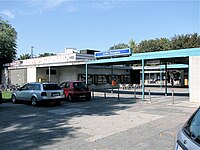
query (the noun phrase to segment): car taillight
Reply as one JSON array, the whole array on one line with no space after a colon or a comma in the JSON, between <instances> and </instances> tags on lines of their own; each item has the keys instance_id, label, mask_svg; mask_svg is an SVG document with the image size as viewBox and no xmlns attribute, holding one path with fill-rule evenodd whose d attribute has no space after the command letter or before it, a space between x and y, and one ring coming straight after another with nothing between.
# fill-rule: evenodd
<instances>
[{"instance_id":1,"label":"car taillight","mask_svg":"<svg viewBox=\"0 0 200 150\"><path fill-rule=\"evenodd\" d=\"M46 92L42 92L41 95L42 96L47 96L47 93Z\"/></svg>"}]
</instances>

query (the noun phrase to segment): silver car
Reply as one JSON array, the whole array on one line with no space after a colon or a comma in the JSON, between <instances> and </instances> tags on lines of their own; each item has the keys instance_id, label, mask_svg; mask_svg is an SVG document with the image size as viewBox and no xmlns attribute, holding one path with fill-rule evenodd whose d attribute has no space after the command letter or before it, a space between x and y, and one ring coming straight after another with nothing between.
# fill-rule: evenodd
<instances>
[{"instance_id":1,"label":"silver car","mask_svg":"<svg viewBox=\"0 0 200 150\"><path fill-rule=\"evenodd\" d=\"M60 88L58 84L54 83L45 83L35 82L33 83L27 83L21 87L17 90L13 91L12 96L12 102L15 103L20 100L26 101L30 101L33 106L37 106L40 102L53 102L57 104L60 104L61 100L65 97L64 94L63 90Z\"/></svg>"},{"instance_id":2,"label":"silver car","mask_svg":"<svg viewBox=\"0 0 200 150\"><path fill-rule=\"evenodd\" d=\"M200 107L199 107L188 120L182 128L178 133L176 139L175 150L200 150Z\"/></svg>"}]
</instances>

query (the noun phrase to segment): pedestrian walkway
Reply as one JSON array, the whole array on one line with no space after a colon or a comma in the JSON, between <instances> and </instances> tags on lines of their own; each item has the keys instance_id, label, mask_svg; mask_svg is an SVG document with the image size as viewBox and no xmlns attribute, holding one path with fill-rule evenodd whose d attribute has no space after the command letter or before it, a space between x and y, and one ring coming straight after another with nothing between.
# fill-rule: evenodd
<instances>
[{"instance_id":1,"label":"pedestrian walkway","mask_svg":"<svg viewBox=\"0 0 200 150\"><path fill-rule=\"evenodd\" d=\"M173 92L175 96L189 96L189 89L187 88L167 87L167 95L172 95ZM149 95L149 91L152 95L165 95L165 87L145 87L145 95ZM142 88L138 88L134 89L136 88L122 89L121 88L119 89L120 93L124 93L129 94L136 92L137 95L142 95ZM113 91L118 92L118 89L113 89ZM105 91L112 91L112 89L108 89Z\"/></svg>"},{"instance_id":2,"label":"pedestrian walkway","mask_svg":"<svg viewBox=\"0 0 200 150\"><path fill-rule=\"evenodd\" d=\"M127 101L141 103L152 103L157 104L155 103L161 104L181 106L183 107L188 106L195 107L199 105L200 104L196 103L189 102L188 89L186 88L168 88L168 94L169 95L165 96L165 92L163 88L162 89L158 87L146 87L145 90L145 95L143 100L142 98L142 94L141 89L136 89L136 92L134 92L134 89L125 90L123 89L115 89L114 88L113 93L111 89L101 92L92 92L92 99L98 100L117 101ZM174 95L172 95L172 90L174 90ZM150 89L150 94L149 92Z\"/></svg>"}]
</instances>

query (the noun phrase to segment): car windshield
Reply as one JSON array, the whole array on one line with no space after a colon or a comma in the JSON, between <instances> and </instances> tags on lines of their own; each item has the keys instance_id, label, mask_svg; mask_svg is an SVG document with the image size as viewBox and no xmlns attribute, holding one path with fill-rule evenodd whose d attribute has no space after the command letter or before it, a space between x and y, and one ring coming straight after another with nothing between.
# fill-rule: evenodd
<instances>
[{"instance_id":1,"label":"car windshield","mask_svg":"<svg viewBox=\"0 0 200 150\"><path fill-rule=\"evenodd\" d=\"M184 128L185 133L194 141L198 143L199 145L200 143L200 107L189 120L185 125Z\"/></svg>"},{"instance_id":2,"label":"car windshield","mask_svg":"<svg viewBox=\"0 0 200 150\"><path fill-rule=\"evenodd\" d=\"M87 88L85 83L83 82L75 82L73 83L74 89L82 90L80 89L86 89Z\"/></svg>"},{"instance_id":3,"label":"car windshield","mask_svg":"<svg viewBox=\"0 0 200 150\"><path fill-rule=\"evenodd\" d=\"M61 88L56 84L43 84L43 89L46 90L60 90Z\"/></svg>"}]
</instances>

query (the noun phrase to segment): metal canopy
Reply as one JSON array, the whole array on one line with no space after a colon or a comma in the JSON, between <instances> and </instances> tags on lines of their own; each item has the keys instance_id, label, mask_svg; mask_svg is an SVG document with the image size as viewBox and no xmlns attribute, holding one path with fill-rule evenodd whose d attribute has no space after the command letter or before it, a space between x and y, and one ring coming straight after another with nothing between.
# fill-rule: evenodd
<instances>
[{"instance_id":1,"label":"metal canopy","mask_svg":"<svg viewBox=\"0 0 200 150\"><path fill-rule=\"evenodd\" d=\"M164 61L178 63L183 63L187 64L188 62L188 57L191 56L200 56L200 48L191 48L189 49L171 50L166 51L152 52L142 53L132 54L131 56L127 57L112 58L106 59L100 59L89 61L86 63L89 65L105 64L110 65L115 64L119 64L124 63L122 64L131 63L137 63L142 61L143 60L149 60L158 59L162 61L163 63Z\"/></svg>"},{"instance_id":2,"label":"metal canopy","mask_svg":"<svg viewBox=\"0 0 200 150\"><path fill-rule=\"evenodd\" d=\"M142 65L142 99L144 100L144 77L144 71L145 61L154 60L159 60L160 62L160 64L164 64L165 68L166 71L167 69L167 62L174 63L190 64L189 63L189 57L192 56L200 56L200 48L191 48L187 49L171 50L164 51L154 52L141 53L133 54L131 56L127 57L112 58L106 59L99 59L88 61L86 63L86 82L87 84L88 65L112 65L131 64L136 64L141 63ZM165 79L165 94L167 97L167 79ZM165 76L167 76L167 70L166 72L165 70L166 74Z\"/></svg>"}]
</instances>

